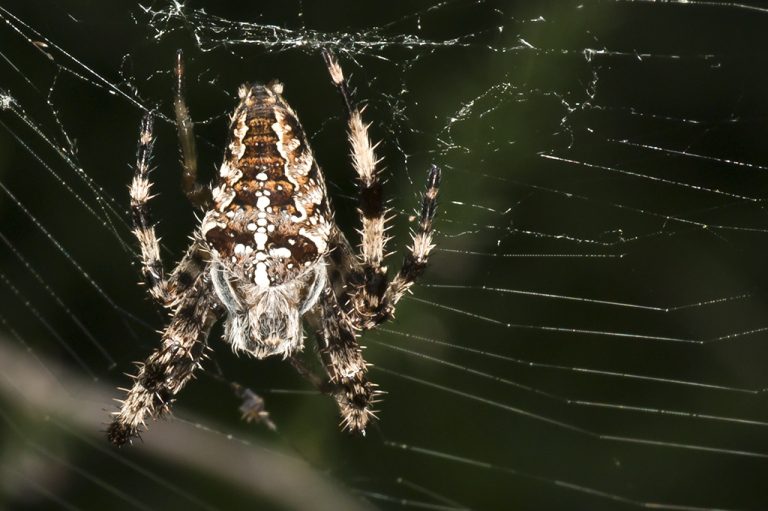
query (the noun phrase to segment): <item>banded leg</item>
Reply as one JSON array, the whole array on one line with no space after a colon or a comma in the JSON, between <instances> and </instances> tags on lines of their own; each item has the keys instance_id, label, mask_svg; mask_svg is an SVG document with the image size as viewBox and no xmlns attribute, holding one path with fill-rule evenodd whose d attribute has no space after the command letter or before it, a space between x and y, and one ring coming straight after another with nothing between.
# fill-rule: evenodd
<instances>
[{"instance_id":1,"label":"banded leg","mask_svg":"<svg viewBox=\"0 0 768 511\"><path fill-rule=\"evenodd\" d=\"M203 359L208 335L213 325L218 318L214 308L216 301L215 295L205 275L198 278L189 292L176 308L170 323L163 333L161 347L156 350L140 365L131 389L121 389L127 391L127 396L121 403L120 411L116 412L107 432L108 439L117 446L124 445L140 434L142 428L146 427L146 419L156 419L169 412L173 398L193 376L194 371Z\"/></svg>"},{"instance_id":2,"label":"banded leg","mask_svg":"<svg viewBox=\"0 0 768 511\"><path fill-rule=\"evenodd\" d=\"M435 214L441 174L439 167L433 165L428 172L426 192L423 197L419 225L412 235L412 244L397 276L388 285L386 281L386 268L381 266L386 242L385 210L382 197L382 188L376 167L377 160L367 132L368 125L363 123L360 110L356 107L341 69L334 55L326 49L322 54L333 82L341 94L349 114L348 125L353 164L358 174L360 185L359 206L363 225L362 260L362 282L351 298L354 326L365 329L369 329L392 317L396 304L425 270L430 251L434 248L432 241L433 231L432 224ZM355 285L354 275L352 281Z\"/></svg>"},{"instance_id":3,"label":"banded leg","mask_svg":"<svg viewBox=\"0 0 768 511\"><path fill-rule=\"evenodd\" d=\"M154 116L148 112L142 119L134 176L129 190L133 232L139 242L141 253L141 272L147 285L149 294L163 306L169 306L175 298L169 287L165 274L160 254L160 246L151 217L149 207L149 202L152 198L151 191L151 183L149 179L151 154L154 142L153 131Z\"/></svg>"},{"instance_id":4,"label":"banded leg","mask_svg":"<svg viewBox=\"0 0 768 511\"><path fill-rule=\"evenodd\" d=\"M361 317L363 321L358 322L355 326L364 329L369 329L393 317L396 305L425 271L431 251L434 247L433 238L433 223L437 209L437 199L441 178L441 170L437 165L432 165L427 174L427 184L422 200L418 226L411 232L412 244L408 247L409 252L405 257L398 274L391 280L382 292L380 302L376 305L369 302L371 306ZM345 254L342 249L340 253Z\"/></svg>"},{"instance_id":5,"label":"banded leg","mask_svg":"<svg viewBox=\"0 0 768 511\"><path fill-rule=\"evenodd\" d=\"M434 248L433 237L433 222L437 208L437 199L441 178L441 169L433 164L428 172L426 189L423 195L418 227L411 233L412 243L399 272L389 284L384 295L380 309L375 320L376 325L392 317L396 304L422 274L426 268L431 250Z\"/></svg>"},{"instance_id":6,"label":"banded leg","mask_svg":"<svg viewBox=\"0 0 768 511\"><path fill-rule=\"evenodd\" d=\"M195 207L206 208L211 200L211 193L209 188L200 184L197 180L198 165L193 123L184 98L184 76L185 70L182 51L178 49L175 68L176 86L174 101L174 107L181 154L183 171L182 178L182 188L187 197Z\"/></svg>"},{"instance_id":7,"label":"banded leg","mask_svg":"<svg viewBox=\"0 0 768 511\"><path fill-rule=\"evenodd\" d=\"M331 288L326 288L321 299L320 327L317 333L320 356L328 374L333 389L331 393L335 397L341 413L343 427L353 432L358 431L364 434L367 425L371 419L375 418L375 411L370 408L376 401L376 396L380 393L374 389L375 385L367 380L367 364L363 358L361 348L357 341L354 328L341 309Z\"/></svg>"},{"instance_id":8,"label":"banded leg","mask_svg":"<svg viewBox=\"0 0 768 511\"><path fill-rule=\"evenodd\" d=\"M378 307L386 285L386 269L382 266L387 239L386 232L386 214L379 171L376 166L379 161L375 154L376 145L372 144L368 132L369 124L364 123L361 110L356 105L337 59L330 51L324 50L322 54L332 80L342 97L348 113L348 138L351 148L352 164L357 173L359 190L358 199L362 226L360 254L362 265L358 285L359 289L353 296L350 303L355 323L361 326L367 323L367 311Z\"/></svg>"},{"instance_id":9,"label":"banded leg","mask_svg":"<svg viewBox=\"0 0 768 511\"><path fill-rule=\"evenodd\" d=\"M151 296L164 307L172 307L178 299L179 293L188 289L200 273L205 265L205 246L201 239L195 241L168 280L160 254L160 245L150 213L149 202L152 198L151 191L152 184L149 178L152 149L154 143L152 114L146 114L142 121L134 176L130 189L130 202L133 226L133 232L139 243L141 254L141 271Z\"/></svg>"},{"instance_id":10,"label":"banded leg","mask_svg":"<svg viewBox=\"0 0 768 511\"><path fill-rule=\"evenodd\" d=\"M208 248L198 232L192 236L192 243L182 259L177 265L173 271L168 281L168 288L176 300L190 289L200 275L206 270L210 257Z\"/></svg>"}]
</instances>

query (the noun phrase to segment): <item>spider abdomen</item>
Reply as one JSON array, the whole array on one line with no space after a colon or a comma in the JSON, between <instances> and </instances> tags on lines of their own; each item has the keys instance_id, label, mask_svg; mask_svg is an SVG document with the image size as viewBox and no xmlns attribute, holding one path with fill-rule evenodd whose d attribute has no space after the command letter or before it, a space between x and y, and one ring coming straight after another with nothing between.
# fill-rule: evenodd
<instances>
[{"instance_id":1,"label":"spider abdomen","mask_svg":"<svg viewBox=\"0 0 768 511\"><path fill-rule=\"evenodd\" d=\"M282 85L274 83L267 86L246 84L240 88L240 103L232 116L229 139L219 177L213 191L213 207L206 214L202 224L202 233L212 252L223 265L232 269L237 276L248 279L261 289L282 285L307 272L326 253L332 222L323 178L297 116L281 96Z\"/></svg>"}]
</instances>

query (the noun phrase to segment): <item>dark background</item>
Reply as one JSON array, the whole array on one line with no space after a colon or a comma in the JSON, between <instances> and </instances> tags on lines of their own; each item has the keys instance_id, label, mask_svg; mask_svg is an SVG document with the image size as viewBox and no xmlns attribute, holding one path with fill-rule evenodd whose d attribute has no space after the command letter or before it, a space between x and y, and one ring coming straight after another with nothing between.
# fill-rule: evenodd
<instances>
[{"instance_id":1,"label":"dark background","mask_svg":"<svg viewBox=\"0 0 768 511\"><path fill-rule=\"evenodd\" d=\"M765 288L766 214L766 11L722 3L574 2L219 2L189 1L182 12L167 3L4 1L0 1L0 92L14 97L10 108L0 111L0 330L5 359L0 397L2 504L6 509L286 509L298 506L261 488L261 473L226 462L225 445L270 473L270 452L299 459L345 493L383 509L714 509L767 509L764 478L768 470ZM330 186L340 226L354 239L357 223L340 100L330 84L318 51L334 47L361 98L380 149L395 217L390 268L394 270L408 241L409 221L429 163L444 168L436 253L422 285L401 304L395 322L363 336L372 376L387 393L377 425L362 439L340 433L334 402L317 394L282 361L237 359L214 332L212 360L180 396L170 427L150 425L144 443L114 452L99 433L113 404L83 397L95 388L117 398L133 365L152 350L164 321L137 284L136 247L128 229L127 192L143 108L172 117L172 62L178 47L187 57L187 100L195 120L201 171L211 179L221 158L227 122L239 83L279 78L307 131ZM157 124L154 216L163 239L167 267L182 254L196 220L180 189L175 129L167 116ZM278 432L240 421L233 380L263 395ZM43 375L73 401L68 407L34 385ZM310 491L298 474L273 472L297 494ZM201 442L164 450L194 433ZM182 451L194 451L211 464L189 462ZM98 412L79 422L86 409Z\"/></svg>"}]
</instances>

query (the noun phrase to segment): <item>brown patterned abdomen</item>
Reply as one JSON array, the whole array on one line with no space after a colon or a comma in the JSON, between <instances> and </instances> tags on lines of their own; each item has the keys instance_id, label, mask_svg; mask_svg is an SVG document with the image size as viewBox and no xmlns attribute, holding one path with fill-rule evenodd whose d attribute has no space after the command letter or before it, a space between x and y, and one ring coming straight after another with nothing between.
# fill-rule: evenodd
<instances>
[{"instance_id":1,"label":"brown patterned abdomen","mask_svg":"<svg viewBox=\"0 0 768 511\"><path fill-rule=\"evenodd\" d=\"M327 241L332 223L323 179L297 117L275 88L255 85L241 87L241 101L232 118L229 141L219 179L213 193L214 207L207 213L202 225L203 234L210 247L222 262L239 266L258 286L279 285L296 276L319 259L327 249Z\"/></svg>"}]
</instances>

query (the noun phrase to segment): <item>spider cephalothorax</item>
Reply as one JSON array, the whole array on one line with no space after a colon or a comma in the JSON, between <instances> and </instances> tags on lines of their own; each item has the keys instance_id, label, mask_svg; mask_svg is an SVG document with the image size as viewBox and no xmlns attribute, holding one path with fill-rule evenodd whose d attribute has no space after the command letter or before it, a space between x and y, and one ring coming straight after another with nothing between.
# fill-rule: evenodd
<instances>
[{"instance_id":1,"label":"spider cephalothorax","mask_svg":"<svg viewBox=\"0 0 768 511\"><path fill-rule=\"evenodd\" d=\"M290 357L301 374L311 375L293 355L303 346L303 322L314 334L330 385L320 386L332 392L340 408L344 428L363 432L373 415L375 395L357 339L360 330L372 328L391 317L396 304L424 269L432 246L432 229L440 172L436 166L430 169L418 227L413 234L413 243L399 273L388 281L383 262L385 241L385 212L374 150L359 109L355 105L334 55L323 52L332 80L341 93L347 108L352 161L358 176L362 241L357 255L335 223L322 174L297 117L282 96L282 84L240 86L239 103L232 116L224 159L214 187L199 186L192 124L182 93L183 66L180 52L176 68L178 84L174 103L184 166L183 185L190 200L206 212L186 254L169 278L165 277L154 227L147 217L150 196L149 163L153 141L151 114L142 123L135 176L130 190L134 224L142 255L142 271L152 296L171 311L171 320L163 333L161 345L141 366L108 431L109 439L119 446L138 434L147 417L155 418L168 411L172 400L190 378L204 357L209 331L218 319L225 318L225 339L235 351L260 358L272 355Z\"/></svg>"}]
</instances>

